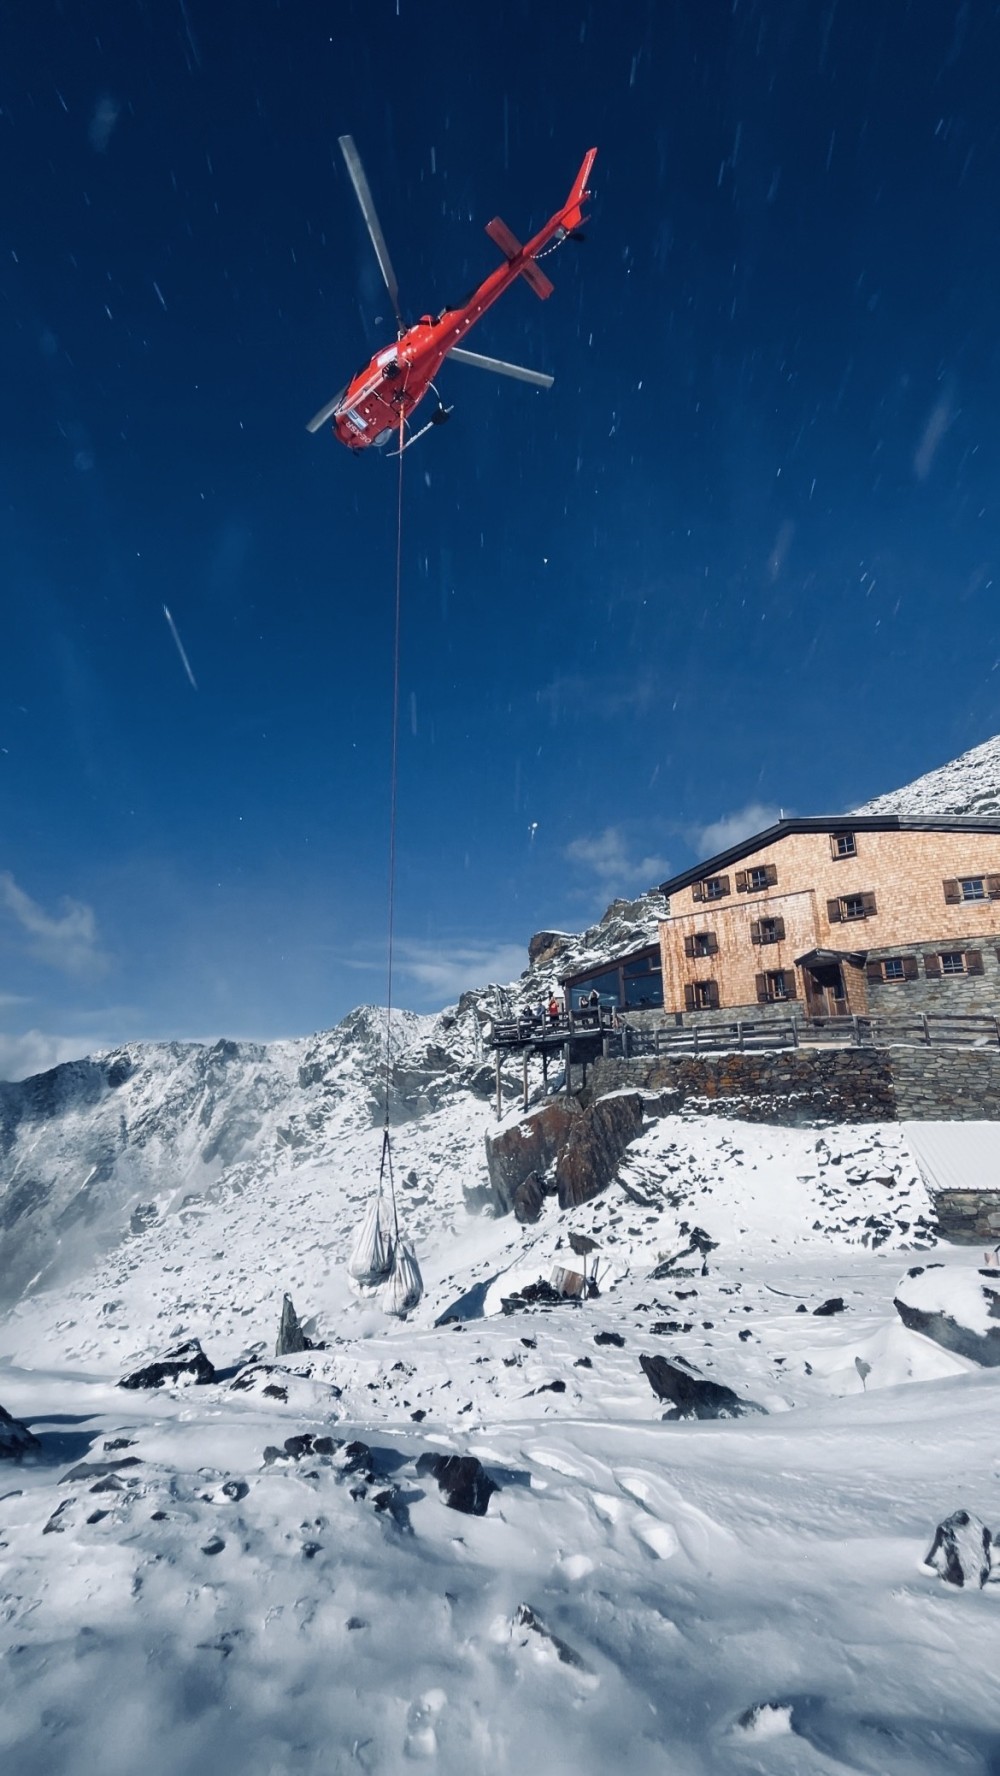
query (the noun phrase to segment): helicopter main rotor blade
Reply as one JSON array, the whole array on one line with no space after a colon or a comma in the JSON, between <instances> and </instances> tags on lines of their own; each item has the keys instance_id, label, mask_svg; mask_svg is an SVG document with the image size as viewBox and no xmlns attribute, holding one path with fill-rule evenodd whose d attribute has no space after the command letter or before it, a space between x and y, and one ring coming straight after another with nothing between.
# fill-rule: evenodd
<instances>
[{"instance_id":1,"label":"helicopter main rotor blade","mask_svg":"<svg viewBox=\"0 0 1000 1776\"><path fill-rule=\"evenodd\" d=\"M332 416L346 390L342 389L339 393L330 400L307 424L306 429L311 433L317 432Z\"/></svg>"},{"instance_id":2,"label":"helicopter main rotor blade","mask_svg":"<svg viewBox=\"0 0 1000 1776\"><path fill-rule=\"evenodd\" d=\"M555 381L553 376L455 347L448 352L449 359L496 373L542 388L549 389Z\"/></svg>"},{"instance_id":3,"label":"helicopter main rotor blade","mask_svg":"<svg viewBox=\"0 0 1000 1776\"><path fill-rule=\"evenodd\" d=\"M365 173L353 139L349 134L339 137L339 143L378 261L395 314L400 334L405 330L400 304L398 287L388 250Z\"/></svg>"}]
</instances>

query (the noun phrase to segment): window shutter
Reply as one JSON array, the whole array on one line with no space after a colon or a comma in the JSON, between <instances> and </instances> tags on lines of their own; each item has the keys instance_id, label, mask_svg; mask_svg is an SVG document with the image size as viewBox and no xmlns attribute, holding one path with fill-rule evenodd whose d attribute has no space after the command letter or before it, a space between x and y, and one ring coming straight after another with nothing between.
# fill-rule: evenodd
<instances>
[{"instance_id":1,"label":"window shutter","mask_svg":"<svg viewBox=\"0 0 1000 1776\"><path fill-rule=\"evenodd\" d=\"M704 884L699 881L692 883L692 898L694 902L702 902L704 899Z\"/></svg>"},{"instance_id":2,"label":"window shutter","mask_svg":"<svg viewBox=\"0 0 1000 1776\"><path fill-rule=\"evenodd\" d=\"M929 978L935 978L941 976L942 971L940 956L936 954L928 954L924 956L924 969L925 975Z\"/></svg>"},{"instance_id":3,"label":"window shutter","mask_svg":"<svg viewBox=\"0 0 1000 1776\"><path fill-rule=\"evenodd\" d=\"M794 969L784 970L785 995L787 999L795 999L797 996L797 988L796 977Z\"/></svg>"},{"instance_id":4,"label":"window shutter","mask_svg":"<svg viewBox=\"0 0 1000 1776\"><path fill-rule=\"evenodd\" d=\"M861 895L864 911L865 918L876 915L877 911L876 900L876 895L872 892L868 892Z\"/></svg>"},{"instance_id":5,"label":"window shutter","mask_svg":"<svg viewBox=\"0 0 1000 1776\"><path fill-rule=\"evenodd\" d=\"M707 938L707 953L712 956L718 952L719 946L717 935L713 932L706 934Z\"/></svg>"},{"instance_id":6,"label":"window shutter","mask_svg":"<svg viewBox=\"0 0 1000 1776\"><path fill-rule=\"evenodd\" d=\"M755 945L760 945L762 941L760 921L751 921L751 942Z\"/></svg>"},{"instance_id":7,"label":"window shutter","mask_svg":"<svg viewBox=\"0 0 1000 1776\"><path fill-rule=\"evenodd\" d=\"M830 833L830 840L831 855L834 860L838 859L840 855L838 848L838 835L835 833Z\"/></svg>"},{"instance_id":8,"label":"window shutter","mask_svg":"<svg viewBox=\"0 0 1000 1776\"><path fill-rule=\"evenodd\" d=\"M909 980L918 978L918 965L916 956L907 956L902 959L903 963L904 979Z\"/></svg>"},{"instance_id":9,"label":"window shutter","mask_svg":"<svg viewBox=\"0 0 1000 1776\"><path fill-rule=\"evenodd\" d=\"M685 1009L692 1012L696 1006L695 990L693 984L687 984L684 989Z\"/></svg>"},{"instance_id":10,"label":"window shutter","mask_svg":"<svg viewBox=\"0 0 1000 1776\"><path fill-rule=\"evenodd\" d=\"M986 886L987 894L990 899L996 899L1000 898L1000 875L988 875L986 879Z\"/></svg>"},{"instance_id":11,"label":"window shutter","mask_svg":"<svg viewBox=\"0 0 1000 1776\"><path fill-rule=\"evenodd\" d=\"M746 892L748 883L748 872L744 870L736 872L736 886L737 892Z\"/></svg>"},{"instance_id":12,"label":"window shutter","mask_svg":"<svg viewBox=\"0 0 1000 1776\"><path fill-rule=\"evenodd\" d=\"M828 920L831 924L841 922L842 916L841 904L839 898L827 900L827 912Z\"/></svg>"},{"instance_id":13,"label":"window shutter","mask_svg":"<svg viewBox=\"0 0 1000 1776\"><path fill-rule=\"evenodd\" d=\"M730 879L728 875L724 875L718 878L720 885L720 895L729 895L731 888Z\"/></svg>"},{"instance_id":14,"label":"window shutter","mask_svg":"<svg viewBox=\"0 0 1000 1776\"><path fill-rule=\"evenodd\" d=\"M684 937L684 953L686 958L693 958L695 954L695 947L693 934Z\"/></svg>"},{"instance_id":15,"label":"window shutter","mask_svg":"<svg viewBox=\"0 0 1000 1776\"><path fill-rule=\"evenodd\" d=\"M774 921L775 935L775 941L782 941L785 937L785 925L783 917L777 916Z\"/></svg>"},{"instance_id":16,"label":"window shutter","mask_svg":"<svg viewBox=\"0 0 1000 1776\"><path fill-rule=\"evenodd\" d=\"M982 953L978 951L966 951L965 956L966 972L970 975L984 975L984 967Z\"/></svg>"},{"instance_id":17,"label":"window shutter","mask_svg":"<svg viewBox=\"0 0 1000 1776\"><path fill-rule=\"evenodd\" d=\"M881 983L883 979L883 973L881 961L868 961L866 964L866 972L867 980L872 983Z\"/></svg>"},{"instance_id":18,"label":"window shutter","mask_svg":"<svg viewBox=\"0 0 1000 1776\"><path fill-rule=\"evenodd\" d=\"M756 991L758 1003L767 1003L768 999L767 978L764 973L758 973L755 977L756 987Z\"/></svg>"},{"instance_id":19,"label":"window shutter","mask_svg":"<svg viewBox=\"0 0 1000 1776\"><path fill-rule=\"evenodd\" d=\"M712 980L706 983L709 1008L714 1009L718 1008L720 1002L718 985L716 981Z\"/></svg>"},{"instance_id":20,"label":"window shutter","mask_svg":"<svg viewBox=\"0 0 1000 1776\"><path fill-rule=\"evenodd\" d=\"M958 879L945 879L943 885L945 902L951 904L960 902L961 898L961 894Z\"/></svg>"},{"instance_id":21,"label":"window shutter","mask_svg":"<svg viewBox=\"0 0 1000 1776\"><path fill-rule=\"evenodd\" d=\"M767 885L775 885L777 882L777 869L775 864L768 864L766 867Z\"/></svg>"}]
</instances>

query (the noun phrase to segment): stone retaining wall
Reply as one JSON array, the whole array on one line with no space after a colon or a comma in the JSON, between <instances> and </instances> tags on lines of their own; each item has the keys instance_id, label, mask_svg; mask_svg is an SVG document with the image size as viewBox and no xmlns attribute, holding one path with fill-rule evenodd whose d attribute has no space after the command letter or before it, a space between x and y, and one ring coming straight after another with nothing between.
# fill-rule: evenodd
<instances>
[{"instance_id":1,"label":"stone retaining wall","mask_svg":"<svg viewBox=\"0 0 1000 1776\"><path fill-rule=\"evenodd\" d=\"M600 1059L588 1072L588 1099L628 1086L660 1094L664 1112L692 1103L702 1112L713 1110L745 1120L789 1126L810 1126L824 1122L861 1122L897 1119L890 1051L869 1049L787 1050L712 1056L648 1056L628 1060Z\"/></svg>"},{"instance_id":2,"label":"stone retaining wall","mask_svg":"<svg viewBox=\"0 0 1000 1776\"><path fill-rule=\"evenodd\" d=\"M934 1120L1000 1120L1000 1051L935 1047L908 1048L895 1047L887 1051L890 1057L899 1118L917 1121Z\"/></svg>"},{"instance_id":3,"label":"stone retaining wall","mask_svg":"<svg viewBox=\"0 0 1000 1776\"><path fill-rule=\"evenodd\" d=\"M995 1247L1000 1239L1000 1192L943 1190L933 1194L941 1237L955 1244Z\"/></svg>"}]
</instances>

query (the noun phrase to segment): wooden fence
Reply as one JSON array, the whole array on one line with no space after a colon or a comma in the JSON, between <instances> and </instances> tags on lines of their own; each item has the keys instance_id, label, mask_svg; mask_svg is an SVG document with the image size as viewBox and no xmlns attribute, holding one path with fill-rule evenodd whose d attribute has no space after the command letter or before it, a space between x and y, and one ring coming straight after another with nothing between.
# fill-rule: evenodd
<instances>
[{"instance_id":1,"label":"wooden fence","mask_svg":"<svg viewBox=\"0 0 1000 1776\"><path fill-rule=\"evenodd\" d=\"M808 1046L867 1047L896 1045L1000 1048L1000 1017L987 1014L928 1014L905 1016L861 1016L820 1019L796 1019L739 1021L728 1024L671 1026L656 1028L625 1026L604 1036L604 1053L629 1058L634 1056L747 1052Z\"/></svg>"}]
</instances>

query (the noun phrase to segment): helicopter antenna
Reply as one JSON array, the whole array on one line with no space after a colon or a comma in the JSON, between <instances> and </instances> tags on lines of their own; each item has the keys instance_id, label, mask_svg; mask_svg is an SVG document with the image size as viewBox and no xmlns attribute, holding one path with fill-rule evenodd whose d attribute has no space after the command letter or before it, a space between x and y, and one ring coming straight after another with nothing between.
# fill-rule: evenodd
<instances>
[{"instance_id":1,"label":"helicopter antenna","mask_svg":"<svg viewBox=\"0 0 1000 1776\"><path fill-rule=\"evenodd\" d=\"M365 172L353 139L349 134L339 137L339 143L353 187L367 227L395 314L400 337L406 330L400 306L398 285Z\"/></svg>"}]
</instances>

